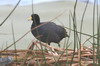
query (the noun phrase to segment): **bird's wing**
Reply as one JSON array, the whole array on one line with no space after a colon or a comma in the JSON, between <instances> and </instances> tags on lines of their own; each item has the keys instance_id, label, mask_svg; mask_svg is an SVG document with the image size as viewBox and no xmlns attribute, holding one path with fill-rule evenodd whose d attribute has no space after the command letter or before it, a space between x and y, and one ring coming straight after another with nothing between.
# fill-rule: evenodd
<instances>
[{"instance_id":1,"label":"bird's wing","mask_svg":"<svg viewBox=\"0 0 100 66\"><path fill-rule=\"evenodd\" d=\"M54 24L56 23L50 22L46 24L45 23L45 27L44 25L41 30L43 30L49 32L54 32L58 34L60 36L61 35L65 35L67 33L64 27L63 27L59 25Z\"/></svg>"},{"instance_id":2,"label":"bird's wing","mask_svg":"<svg viewBox=\"0 0 100 66\"><path fill-rule=\"evenodd\" d=\"M47 24L43 26L40 27L39 30L40 35L42 35L42 39L46 40L47 38L49 41L50 42L59 42L60 41L60 37L58 35L55 31L54 29L56 28L53 26L56 26L51 24L53 23L48 23L50 24Z\"/></svg>"}]
</instances>

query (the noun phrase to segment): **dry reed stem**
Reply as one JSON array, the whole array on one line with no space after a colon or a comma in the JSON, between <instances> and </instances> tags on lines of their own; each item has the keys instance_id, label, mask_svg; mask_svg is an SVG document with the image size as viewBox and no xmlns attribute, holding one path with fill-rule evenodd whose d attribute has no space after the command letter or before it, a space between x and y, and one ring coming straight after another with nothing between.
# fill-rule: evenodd
<instances>
[{"instance_id":1,"label":"dry reed stem","mask_svg":"<svg viewBox=\"0 0 100 66\"><path fill-rule=\"evenodd\" d=\"M26 65L29 64L31 66L32 65L37 66L37 61L39 61L39 63L43 65L44 61L46 61L46 62L48 65L49 66L49 65L53 66L53 64L58 63L60 63L64 65L64 62L66 66L66 61L71 62L73 53L74 51L71 49L68 50L68 56L66 56L66 54L65 49L52 47L46 44L42 43L41 42L42 45L50 49L52 49L52 48L56 50L57 51L61 51L65 52L61 55L62 54L58 54L58 56L54 56L50 55L48 52L44 52L45 58L45 60L44 59L42 55L42 50L17 50L18 57L17 55L18 59L23 59L23 57L26 57L27 61L26 60ZM87 66L91 64L92 62L93 64L93 60L92 57L93 59L93 54L90 52L94 52L92 50L88 49L83 46L82 45L83 49L82 47L81 52L83 54L79 55L81 56L81 59L78 54L80 53L77 51L75 51L75 55L72 64L73 62L72 66L78 66L79 64L78 65L79 61L79 57L81 60L81 62L82 66ZM14 50L5 50L9 53L7 54L11 53L10 54L14 54ZM22 62L17 62L19 65L20 66L21 63L22 65ZM94 56L96 57L96 51ZM13 59L15 59L13 55L12 55ZM38 43L39 42L35 43L38 44ZM27 57L25 56L28 55ZM34 57L32 56L35 55ZM5 53L4 51L3 53ZM7 55L9 56L11 55ZM55 57L55 59L53 58Z\"/></svg>"}]
</instances>

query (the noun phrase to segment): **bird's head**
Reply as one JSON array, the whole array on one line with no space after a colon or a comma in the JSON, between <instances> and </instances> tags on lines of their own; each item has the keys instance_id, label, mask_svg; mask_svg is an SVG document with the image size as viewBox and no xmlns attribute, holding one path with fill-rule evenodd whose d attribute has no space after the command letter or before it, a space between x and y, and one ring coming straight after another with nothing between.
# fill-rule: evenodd
<instances>
[{"instance_id":1,"label":"bird's head","mask_svg":"<svg viewBox=\"0 0 100 66\"><path fill-rule=\"evenodd\" d=\"M40 19L38 14L32 14L29 18L28 20L32 20L34 22L40 22Z\"/></svg>"}]
</instances>

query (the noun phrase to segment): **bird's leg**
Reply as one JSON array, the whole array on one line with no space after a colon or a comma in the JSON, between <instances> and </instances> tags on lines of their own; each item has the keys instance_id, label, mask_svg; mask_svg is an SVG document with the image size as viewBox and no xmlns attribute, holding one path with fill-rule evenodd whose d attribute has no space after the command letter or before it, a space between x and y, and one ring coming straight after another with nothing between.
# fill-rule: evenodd
<instances>
[{"instance_id":1,"label":"bird's leg","mask_svg":"<svg viewBox=\"0 0 100 66\"><path fill-rule=\"evenodd\" d=\"M43 50L48 51L46 47L43 48L45 49Z\"/></svg>"},{"instance_id":2,"label":"bird's leg","mask_svg":"<svg viewBox=\"0 0 100 66\"><path fill-rule=\"evenodd\" d=\"M29 47L28 49L33 50L34 46L34 41Z\"/></svg>"},{"instance_id":3,"label":"bird's leg","mask_svg":"<svg viewBox=\"0 0 100 66\"><path fill-rule=\"evenodd\" d=\"M45 46L45 51L49 51L48 50ZM50 43L46 43L49 45L50 47Z\"/></svg>"},{"instance_id":4,"label":"bird's leg","mask_svg":"<svg viewBox=\"0 0 100 66\"><path fill-rule=\"evenodd\" d=\"M50 42L48 42L47 43L50 47Z\"/></svg>"},{"instance_id":5,"label":"bird's leg","mask_svg":"<svg viewBox=\"0 0 100 66\"><path fill-rule=\"evenodd\" d=\"M58 42L59 49L61 47L59 43Z\"/></svg>"},{"instance_id":6,"label":"bird's leg","mask_svg":"<svg viewBox=\"0 0 100 66\"><path fill-rule=\"evenodd\" d=\"M34 46L34 42L31 47L31 50L33 50Z\"/></svg>"},{"instance_id":7,"label":"bird's leg","mask_svg":"<svg viewBox=\"0 0 100 66\"><path fill-rule=\"evenodd\" d=\"M41 45L41 41L38 41L37 39L36 43L36 47L37 45L38 49L42 49L40 43Z\"/></svg>"},{"instance_id":8,"label":"bird's leg","mask_svg":"<svg viewBox=\"0 0 100 66\"><path fill-rule=\"evenodd\" d=\"M52 50L47 52L52 55L57 56L59 54L53 49L55 48L51 48L51 49ZM50 46L50 43L47 44Z\"/></svg>"}]
</instances>

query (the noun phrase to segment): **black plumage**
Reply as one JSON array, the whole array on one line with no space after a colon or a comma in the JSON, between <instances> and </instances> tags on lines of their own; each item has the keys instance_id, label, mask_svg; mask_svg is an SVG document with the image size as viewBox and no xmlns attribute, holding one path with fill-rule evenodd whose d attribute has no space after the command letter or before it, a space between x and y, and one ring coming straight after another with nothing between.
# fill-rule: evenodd
<instances>
[{"instance_id":1,"label":"black plumage","mask_svg":"<svg viewBox=\"0 0 100 66\"><path fill-rule=\"evenodd\" d=\"M58 46L60 46L59 43L63 38L68 37L66 30L61 26L57 25L56 24L52 22L49 22L45 24L42 23L46 23L44 22L40 22L40 18L39 15L35 14L32 14L31 17L31 19L33 22L31 26L31 31L34 36L39 38L37 38L37 39L41 41L49 44L49 46L51 42L58 43ZM37 26L41 24L44 24L41 26L40 25L37 29L33 30L32 29ZM41 36L39 37L38 36Z\"/></svg>"}]
</instances>

